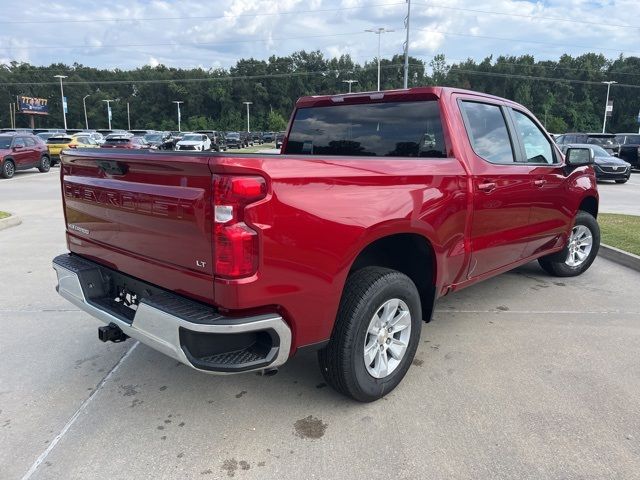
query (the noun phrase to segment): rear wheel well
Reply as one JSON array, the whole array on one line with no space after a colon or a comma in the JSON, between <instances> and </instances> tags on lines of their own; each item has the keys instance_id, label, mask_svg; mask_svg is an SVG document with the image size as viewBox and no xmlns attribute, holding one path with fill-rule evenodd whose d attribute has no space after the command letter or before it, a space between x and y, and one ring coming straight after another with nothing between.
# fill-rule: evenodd
<instances>
[{"instance_id":1,"label":"rear wheel well","mask_svg":"<svg viewBox=\"0 0 640 480\"><path fill-rule=\"evenodd\" d=\"M397 234L381 238L373 242L363 249L352 264L349 275L363 268L371 266L385 267L404 273L413 281L419 291L422 307L422 316L425 321L429 321L431 317L435 295L435 277L436 265L432 246L425 237L417 234L407 233L403 234Z\"/></svg>"},{"instance_id":2,"label":"rear wheel well","mask_svg":"<svg viewBox=\"0 0 640 480\"><path fill-rule=\"evenodd\" d=\"M598 212L598 202L595 197L585 197L582 201L578 209L586 212L590 214L595 218L597 218Z\"/></svg>"}]
</instances>

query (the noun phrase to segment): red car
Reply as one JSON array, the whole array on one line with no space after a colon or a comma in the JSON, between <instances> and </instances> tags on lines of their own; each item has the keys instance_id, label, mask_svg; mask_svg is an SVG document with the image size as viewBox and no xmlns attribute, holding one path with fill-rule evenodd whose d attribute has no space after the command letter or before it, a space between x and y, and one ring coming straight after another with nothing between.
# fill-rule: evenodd
<instances>
[{"instance_id":1,"label":"red car","mask_svg":"<svg viewBox=\"0 0 640 480\"><path fill-rule=\"evenodd\" d=\"M149 143L142 137L123 134L124 135L115 134L111 134L106 137L104 142L101 146L101 148L113 148L136 149L149 149L150 147Z\"/></svg>"},{"instance_id":2,"label":"red car","mask_svg":"<svg viewBox=\"0 0 640 480\"><path fill-rule=\"evenodd\" d=\"M51 163L46 144L40 138L29 133L18 132L14 134L8 132L0 135L0 176L3 178L12 178L16 170L23 170L35 168L44 173L50 170Z\"/></svg>"},{"instance_id":3,"label":"red car","mask_svg":"<svg viewBox=\"0 0 640 480\"><path fill-rule=\"evenodd\" d=\"M525 107L501 98L463 90L431 87L405 90L308 97L298 100L280 155L158 152L135 154L99 151L66 151L62 157L62 186L69 253L54 259L60 294L107 325L98 329L101 340L121 341L130 336L202 372L223 373L276 369L301 349L315 349L326 381L340 392L360 401L374 401L394 389L406 373L418 348L422 321L429 321L437 298L537 259L549 275L572 277L588 269L599 249L598 196L591 149L568 149L565 158L534 116Z\"/></svg>"}]
</instances>

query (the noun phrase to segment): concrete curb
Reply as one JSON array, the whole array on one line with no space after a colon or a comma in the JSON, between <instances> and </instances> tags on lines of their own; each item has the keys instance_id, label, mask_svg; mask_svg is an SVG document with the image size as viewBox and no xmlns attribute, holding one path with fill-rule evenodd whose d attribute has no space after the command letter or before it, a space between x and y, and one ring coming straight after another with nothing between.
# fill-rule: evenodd
<instances>
[{"instance_id":1,"label":"concrete curb","mask_svg":"<svg viewBox=\"0 0 640 480\"><path fill-rule=\"evenodd\" d=\"M14 215L12 215L8 217L3 219L0 219L0 230L3 230L9 228L13 226L16 226L22 223L22 220L18 217Z\"/></svg>"},{"instance_id":2,"label":"concrete curb","mask_svg":"<svg viewBox=\"0 0 640 480\"><path fill-rule=\"evenodd\" d=\"M604 258L622 265L640 272L640 256L616 248L605 244L601 244L599 250L598 255Z\"/></svg>"}]
</instances>

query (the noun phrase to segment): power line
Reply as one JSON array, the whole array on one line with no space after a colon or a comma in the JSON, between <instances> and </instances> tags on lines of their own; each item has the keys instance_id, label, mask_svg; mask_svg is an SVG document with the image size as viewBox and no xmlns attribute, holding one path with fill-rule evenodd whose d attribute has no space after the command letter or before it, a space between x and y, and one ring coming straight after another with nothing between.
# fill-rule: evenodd
<instances>
[{"instance_id":1,"label":"power line","mask_svg":"<svg viewBox=\"0 0 640 480\"><path fill-rule=\"evenodd\" d=\"M386 3L348 7L290 11L237 14L214 16L185 16L163 17L144 17L124 18L102 19L60 19L38 20L30 20L0 21L0 24L8 25L17 24L50 24L57 25L63 23L115 23L145 21L162 21L185 20L217 20L233 18L270 16L291 15L295 15L311 13L317 13L334 12L370 8L390 6L402 5L406 2L396 2L394 3Z\"/></svg>"},{"instance_id":2,"label":"power line","mask_svg":"<svg viewBox=\"0 0 640 480\"><path fill-rule=\"evenodd\" d=\"M339 69L317 71L297 72L291 72L275 74L195 78L172 79L112 80L99 80L95 81L75 80L67 81L64 85L81 85L136 84L184 83L218 81L252 80L304 76L339 76L342 72L351 74L377 69L377 64L369 67L361 67L357 64L354 68L338 70ZM567 79L506 73L477 71L459 68L455 65L450 67L449 73L458 72L473 75L491 76L512 79L593 85L600 85L600 81L592 81L573 79ZM10 82L1 84L4 86L42 86L57 85L57 82ZM396 68L400 71L404 66L403 62L398 64L382 65L381 69L391 69ZM639 89L640 85L618 83L615 88L632 88ZM409 65L413 67L422 67L423 65L419 63Z\"/></svg>"},{"instance_id":3,"label":"power line","mask_svg":"<svg viewBox=\"0 0 640 480\"><path fill-rule=\"evenodd\" d=\"M446 6L438 5L430 3L413 3L416 5L421 5L439 9L443 9L475 13L524 18L539 20L559 21L572 23L610 27L623 28L640 29L639 26L620 24L613 24L606 22L595 22L559 17L551 17L539 15L531 15L511 13L493 11L489 10L483 10Z\"/></svg>"},{"instance_id":4,"label":"power line","mask_svg":"<svg viewBox=\"0 0 640 480\"><path fill-rule=\"evenodd\" d=\"M128 44L82 45L41 45L21 46L16 48L21 50L46 49L74 49L78 48L85 49L120 48L166 46L213 46L237 44L256 43L264 43L276 41L298 40L314 38L337 37L345 36L360 35L365 32L360 31L355 32L350 32L327 34L290 37L267 38L240 40L217 42L179 42L157 43Z\"/></svg>"},{"instance_id":5,"label":"power line","mask_svg":"<svg viewBox=\"0 0 640 480\"><path fill-rule=\"evenodd\" d=\"M94 84L98 85L119 84L147 84L170 83L187 83L196 82L219 81L249 80L256 79L284 78L288 77L317 75L322 76L338 75L342 73L346 73L353 74L359 71L367 71L377 69L377 64L367 67L363 67L354 64L354 68L346 69L331 69L316 71L291 72L272 74L230 76L174 79L139 79L123 80L75 80L65 81L64 85L89 85ZM57 85L57 82L52 82L3 82L0 87L9 86L40 86ZM381 65L382 69L402 68L404 64L399 64ZM423 67L423 64L413 64L410 66Z\"/></svg>"},{"instance_id":6,"label":"power line","mask_svg":"<svg viewBox=\"0 0 640 480\"><path fill-rule=\"evenodd\" d=\"M460 72L475 75L480 75L528 80L567 83L571 83L591 85L601 85L601 81L592 81L573 79L566 79L546 77L512 74L508 74L496 72L487 72L463 69L452 67L449 71L449 73ZM622 87L627 88L633 88L640 89L640 85L616 83L616 88Z\"/></svg>"},{"instance_id":7,"label":"power line","mask_svg":"<svg viewBox=\"0 0 640 480\"><path fill-rule=\"evenodd\" d=\"M583 68L569 67L554 65L531 64L507 62L498 60L500 57L505 58L505 55L501 55L489 65L492 67L507 66L511 66L525 68L543 68L551 71L562 70L578 72L592 73L594 70L588 70ZM625 75L629 76L640 77L640 73L609 71L595 70L597 72L608 75ZM469 58L465 59L453 58L446 58L447 62L464 63L470 60ZM474 64L481 67L484 60L478 62L474 61Z\"/></svg>"}]
</instances>

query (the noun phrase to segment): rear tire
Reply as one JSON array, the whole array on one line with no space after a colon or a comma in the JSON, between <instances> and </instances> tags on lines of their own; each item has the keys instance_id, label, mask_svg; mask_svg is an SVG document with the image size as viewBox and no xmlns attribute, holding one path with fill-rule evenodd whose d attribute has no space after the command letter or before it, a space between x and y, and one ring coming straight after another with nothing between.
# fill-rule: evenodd
<instances>
[{"instance_id":1,"label":"rear tire","mask_svg":"<svg viewBox=\"0 0 640 480\"><path fill-rule=\"evenodd\" d=\"M575 223L567 245L563 250L557 253L538 259L539 264L545 271L551 275L559 277L568 277L580 275L588 269L594 261L599 249L600 243L600 231L599 226L595 218L590 214L584 211L579 211L575 219Z\"/></svg>"},{"instance_id":2,"label":"rear tire","mask_svg":"<svg viewBox=\"0 0 640 480\"><path fill-rule=\"evenodd\" d=\"M50 171L51 163L50 159L47 155L43 155L41 159L39 164L38 169L41 173L45 173Z\"/></svg>"},{"instance_id":3,"label":"rear tire","mask_svg":"<svg viewBox=\"0 0 640 480\"><path fill-rule=\"evenodd\" d=\"M331 339L328 345L317 353L323 377L335 390L360 402L369 402L379 399L393 390L402 380L410 366L418 346L422 323L420 296L414 282L404 274L394 270L378 267L366 267L350 275L345 286Z\"/></svg>"},{"instance_id":4,"label":"rear tire","mask_svg":"<svg viewBox=\"0 0 640 480\"><path fill-rule=\"evenodd\" d=\"M3 178L12 178L15 172L15 166L12 160L5 160L3 164L2 163L2 168L0 172L0 176Z\"/></svg>"}]
</instances>

